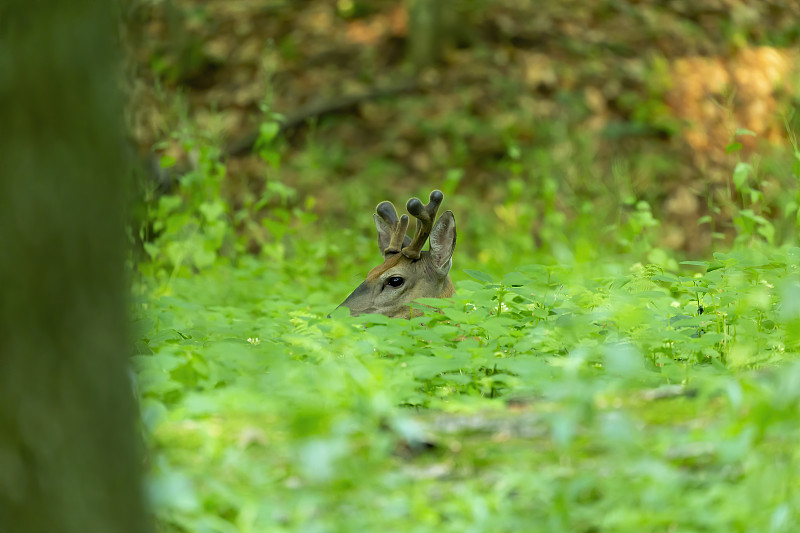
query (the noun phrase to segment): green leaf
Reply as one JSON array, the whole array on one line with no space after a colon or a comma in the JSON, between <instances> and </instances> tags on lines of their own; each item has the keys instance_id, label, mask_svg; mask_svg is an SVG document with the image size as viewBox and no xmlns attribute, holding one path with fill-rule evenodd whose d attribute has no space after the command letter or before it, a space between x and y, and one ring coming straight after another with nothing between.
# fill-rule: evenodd
<instances>
[{"instance_id":1,"label":"green leaf","mask_svg":"<svg viewBox=\"0 0 800 533\"><path fill-rule=\"evenodd\" d=\"M704 294L709 292L709 290L707 287L699 286L692 286L694 287L689 287L687 288L688 292L696 294Z\"/></svg>"},{"instance_id":2,"label":"green leaf","mask_svg":"<svg viewBox=\"0 0 800 533\"><path fill-rule=\"evenodd\" d=\"M259 150L259 156L268 164L275 169L279 169L281 160L281 154L274 150L265 150Z\"/></svg>"},{"instance_id":3,"label":"green leaf","mask_svg":"<svg viewBox=\"0 0 800 533\"><path fill-rule=\"evenodd\" d=\"M733 176L733 180L734 184L737 189L741 188L746 182L753 169L752 165L744 162L738 162L734 170Z\"/></svg>"},{"instance_id":4,"label":"green leaf","mask_svg":"<svg viewBox=\"0 0 800 533\"><path fill-rule=\"evenodd\" d=\"M738 142L734 142L726 146L726 153L730 154L731 153L736 152L741 150L743 146L742 143Z\"/></svg>"},{"instance_id":5,"label":"green leaf","mask_svg":"<svg viewBox=\"0 0 800 533\"><path fill-rule=\"evenodd\" d=\"M474 279L481 281L485 283L493 283L493 279L490 275L480 271L465 269L464 272L465 273Z\"/></svg>"},{"instance_id":6,"label":"green leaf","mask_svg":"<svg viewBox=\"0 0 800 533\"><path fill-rule=\"evenodd\" d=\"M450 194L454 193L456 188L458 184L463 178L465 174L464 169L458 168L453 168L446 171L444 182L442 186L442 191L446 194Z\"/></svg>"},{"instance_id":7,"label":"green leaf","mask_svg":"<svg viewBox=\"0 0 800 533\"><path fill-rule=\"evenodd\" d=\"M145 252L149 255L151 259L155 259L160 252L160 247L153 243L149 242L144 242L142 245Z\"/></svg>"},{"instance_id":8,"label":"green leaf","mask_svg":"<svg viewBox=\"0 0 800 533\"><path fill-rule=\"evenodd\" d=\"M413 302L432 307L439 309L448 307L452 307L454 304L453 300L438 298L418 298Z\"/></svg>"},{"instance_id":9,"label":"green leaf","mask_svg":"<svg viewBox=\"0 0 800 533\"><path fill-rule=\"evenodd\" d=\"M350 312L348 308L344 307L339 307L335 309L330 313L331 318L336 319L344 319L350 317Z\"/></svg>"},{"instance_id":10,"label":"green leaf","mask_svg":"<svg viewBox=\"0 0 800 533\"><path fill-rule=\"evenodd\" d=\"M358 317L360 321L364 323L371 324L377 324L384 325L389 323L389 318L384 315L378 314L363 314Z\"/></svg>"},{"instance_id":11,"label":"green leaf","mask_svg":"<svg viewBox=\"0 0 800 533\"><path fill-rule=\"evenodd\" d=\"M201 269L211 267L214 263L216 259L216 254L213 250L208 250L200 246L194 246L191 251L191 257L194 265Z\"/></svg>"},{"instance_id":12,"label":"green leaf","mask_svg":"<svg viewBox=\"0 0 800 533\"><path fill-rule=\"evenodd\" d=\"M268 121L261 124L259 131L259 143L265 145L269 143L276 137L280 130L280 124L276 122L272 121Z\"/></svg>"},{"instance_id":13,"label":"green leaf","mask_svg":"<svg viewBox=\"0 0 800 533\"><path fill-rule=\"evenodd\" d=\"M503 277L502 281L502 285L507 286L520 286L525 285L531 282L531 279L527 276L519 272L510 272Z\"/></svg>"},{"instance_id":14,"label":"green leaf","mask_svg":"<svg viewBox=\"0 0 800 533\"><path fill-rule=\"evenodd\" d=\"M166 195L159 198L159 212L160 216L164 217L180 207L183 203L183 199L179 196L175 195Z\"/></svg>"},{"instance_id":15,"label":"green leaf","mask_svg":"<svg viewBox=\"0 0 800 533\"><path fill-rule=\"evenodd\" d=\"M265 217L261 221L262 226L265 228L276 241L280 241L288 230L288 228L285 224L278 221L275 221Z\"/></svg>"},{"instance_id":16,"label":"green leaf","mask_svg":"<svg viewBox=\"0 0 800 533\"><path fill-rule=\"evenodd\" d=\"M671 283L676 283L680 281L677 276L667 273L652 276L650 279L654 281L661 281Z\"/></svg>"},{"instance_id":17,"label":"green leaf","mask_svg":"<svg viewBox=\"0 0 800 533\"><path fill-rule=\"evenodd\" d=\"M484 290L485 285L476 282L471 280L463 280L457 282L456 285L459 291L465 291L472 292Z\"/></svg>"},{"instance_id":18,"label":"green leaf","mask_svg":"<svg viewBox=\"0 0 800 533\"><path fill-rule=\"evenodd\" d=\"M222 216L225 211L225 207L223 203L219 201L214 201L212 202L205 202L198 206L198 210L202 213L205 219L210 222L216 220Z\"/></svg>"},{"instance_id":19,"label":"green leaf","mask_svg":"<svg viewBox=\"0 0 800 533\"><path fill-rule=\"evenodd\" d=\"M170 510L170 512L188 512L197 510L200 506L200 502L190 477L182 473L175 471L170 471L167 473L162 473L151 476L148 480L147 487L149 499L162 508Z\"/></svg>"}]
</instances>

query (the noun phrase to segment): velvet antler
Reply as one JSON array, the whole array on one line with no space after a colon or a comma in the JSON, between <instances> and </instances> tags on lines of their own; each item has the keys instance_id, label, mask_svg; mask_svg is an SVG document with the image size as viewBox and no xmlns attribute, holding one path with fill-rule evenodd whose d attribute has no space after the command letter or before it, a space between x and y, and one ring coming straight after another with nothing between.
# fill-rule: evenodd
<instances>
[{"instance_id":1,"label":"velvet antler","mask_svg":"<svg viewBox=\"0 0 800 533\"><path fill-rule=\"evenodd\" d=\"M409 217L404 214L398 219L397 213L393 204L387 200L379 204L376 209L377 213L376 217L379 217L391 232L391 237L389 243L382 251L384 257L398 253L402 250L404 241L409 221Z\"/></svg>"},{"instance_id":2,"label":"velvet antler","mask_svg":"<svg viewBox=\"0 0 800 533\"><path fill-rule=\"evenodd\" d=\"M421 251L427 240L431 232L436 216L439 207L443 199L443 193L437 189L430 193L429 203L423 206L422 202L417 198L413 198L409 200L406 207L409 213L417 219L417 224L415 236L410 244L402 249L402 254L410 259L416 260L420 258Z\"/></svg>"}]
</instances>

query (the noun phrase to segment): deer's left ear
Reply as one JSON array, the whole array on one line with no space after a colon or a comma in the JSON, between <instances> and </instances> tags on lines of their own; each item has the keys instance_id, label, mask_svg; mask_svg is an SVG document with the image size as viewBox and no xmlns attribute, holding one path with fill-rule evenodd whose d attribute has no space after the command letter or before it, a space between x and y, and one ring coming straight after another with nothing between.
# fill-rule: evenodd
<instances>
[{"instance_id":1,"label":"deer's left ear","mask_svg":"<svg viewBox=\"0 0 800 533\"><path fill-rule=\"evenodd\" d=\"M450 269L452 257L456 242L456 226L453 212L448 210L437 220L430 233L430 254L435 266L443 275L447 275Z\"/></svg>"},{"instance_id":2,"label":"deer's left ear","mask_svg":"<svg viewBox=\"0 0 800 533\"><path fill-rule=\"evenodd\" d=\"M392 233L390 226L380 217L376 214L373 214L374 221L376 226L379 249L385 260L384 250L386 250L389 245Z\"/></svg>"}]
</instances>

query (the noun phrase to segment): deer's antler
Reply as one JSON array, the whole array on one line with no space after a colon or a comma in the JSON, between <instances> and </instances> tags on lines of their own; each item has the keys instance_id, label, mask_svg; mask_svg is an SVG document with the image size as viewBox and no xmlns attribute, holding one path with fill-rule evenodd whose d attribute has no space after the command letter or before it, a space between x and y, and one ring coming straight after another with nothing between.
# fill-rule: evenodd
<instances>
[{"instance_id":1,"label":"deer's antler","mask_svg":"<svg viewBox=\"0 0 800 533\"><path fill-rule=\"evenodd\" d=\"M389 227L391 231L391 238L387 247L382 251L384 256L401 252L409 221L409 217L404 214L398 219L397 213L393 204L387 200L379 204L376 209L378 215Z\"/></svg>"},{"instance_id":2,"label":"deer's antler","mask_svg":"<svg viewBox=\"0 0 800 533\"><path fill-rule=\"evenodd\" d=\"M417 220L417 224L415 236L410 244L402 249L402 254L410 259L416 260L420 258L421 251L431 232L436 216L439 207L443 199L443 193L438 190L434 190L430 195L428 204L423 206L422 202L417 198L413 198L409 200L406 207L409 213L413 215ZM392 212L396 220L396 214L392 206Z\"/></svg>"}]
</instances>

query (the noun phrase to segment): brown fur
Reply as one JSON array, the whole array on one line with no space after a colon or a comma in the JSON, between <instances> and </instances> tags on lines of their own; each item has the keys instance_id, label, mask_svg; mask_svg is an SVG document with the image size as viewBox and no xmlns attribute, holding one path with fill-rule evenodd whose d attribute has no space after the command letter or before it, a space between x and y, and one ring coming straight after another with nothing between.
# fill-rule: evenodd
<instances>
[{"instance_id":1,"label":"brown fur","mask_svg":"<svg viewBox=\"0 0 800 533\"><path fill-rule=\"evenodd\" d=\"M383 262L370 270L364 281L354 290L340 306L349 308L351 315L368 314L381 314L391 317L410 318L412 307L415 315L421 314L419 307L411 305L417 298L446 298L454 295L455 291L449 272L456 239L455 220L451 211L445 212L432 227L428 226L430 234L430 250L419 252L428 233L418 233L417 237L423 242L417 246L405 236L403 251L398 251L393 241L399 241L406 226L397 226L397 219L394 207L384 201L376 210L384 216L390 218L385 212L391 207L390 213L394 213L394 226L376 214L375 217L381 251L385 258ZM426 215L429 222L435 217L436 208L422 207L410 203L409 212L426 209L431 212ZM431 202L441 202L441 192L435 191L431 195ZM403 278L399 286L390 285L389 280L394 277Z\"/></svg>"},{"instance_id":2,"label":"brown fur","mask_svg":"<svg viewBox=\"0 0 800 533\"><path fill-rule=\"evenodd\" d=\"M385 272L391 268L397 265L402 260L410 261L401 254L396 254L386 259L382 264L378 265L371 270L366 277L366 281L372 281L377 279Z\"/></svg>"},{"instance_id":3,"label":"brown fur","mask_svg":"<svg viewBox=\"0 0 800 533\"><path fill-rule=\"evenodd\" d=\"M454 296L455 290L449 275L444 275L435 268L428 252L424 252L419 260L414 261L400 254L391 255L382 263L371 270L364 281L341 305L348 307L353 315L371 313L382 314L392 317L410 318L410 305L415 299L424 297L443 298ZM387 279L398 275L406 280L403 287L399 289L392 289L385 286ZM420 310L415 309L414 315L422 314Z\"/></svg>"}]
</instances>

